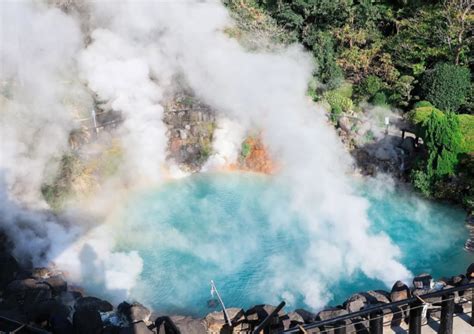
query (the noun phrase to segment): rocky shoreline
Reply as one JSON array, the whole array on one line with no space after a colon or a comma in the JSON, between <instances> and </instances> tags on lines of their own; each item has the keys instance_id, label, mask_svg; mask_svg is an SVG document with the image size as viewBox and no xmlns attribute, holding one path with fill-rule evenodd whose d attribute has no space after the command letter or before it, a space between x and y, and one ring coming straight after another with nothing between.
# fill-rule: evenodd
<instances>
[{"instance_id":1,"label":"rocky shoreline","mask_svg":"<svg viewBox=\"0 0 474 334\"><path fill-rule=\"evenodd\" d=\"M69 284L63 274L48 268L24 269L11 254L4 250L0 255L0 324L7 322L22 324L31 330L26 333L56 333L60 334L79 333L137 333L141 334L154 333L174 334L235 333L250 333L270 314L276 309L273 305L257 305L247 310L240 308L228 308L227 312L232 323L232 329L227 323L222 311L215 311L200 319L187 316L173 315L165 315L153 312L138 302L123 302L115 306L109 302L93 296L88 296ZM391 291L376 290L357 293L351 296L341 305L326 308L318 313L300 309L287 313L281 310L271 323L271 332L275 333L282 330L355 312L370 306L403 300L416 295L421 295L442 289L474 283L474 263L467 268L466 273L434 281L429 274L420 274L413 279L413 287L409 287L400 281L395 282ZM394 317L388 312L385 320L396 326L406 320L405 316ZM363 321L355 326L347 322L355 330L367 330L367 319L357 319ZM463 313L462 305L456 305L455 313ZM439 309L431 312L431 316L438 318ZM465 296L459 293L458 298L471 299L473 295ZM439 303L442 299L430 300L429 303Z\"/></svg>"}]
</instances>

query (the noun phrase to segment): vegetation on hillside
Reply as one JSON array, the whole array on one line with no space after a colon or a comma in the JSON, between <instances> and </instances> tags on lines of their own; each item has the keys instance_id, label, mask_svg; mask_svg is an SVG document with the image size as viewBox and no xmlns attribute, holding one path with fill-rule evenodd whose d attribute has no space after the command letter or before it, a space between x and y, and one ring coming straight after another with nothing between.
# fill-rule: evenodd
<instances>
[{"instance_id":1,"label":"vegetation on hillside","mask_svg":"<svg viewBox=\"0 0 474 334\"><path fill-rule=\"evenodd\" d=\"M330 106L330 119L336 124L342 113L357 111L359 102L366 101L376 105L401 109L416 126L424 144L411 174L414 185L428 196L472 203L474 183L470 169L474 164L474 99L472 77L472 54L474 19L472 0L417 0L411 1L387 0L240 0L226 2L232 10L241 19L242 12L253 13L259 22L265 22L267 31L278 31L277 36L285 36L281 41L288 43L295 41L302 43L313 55L317 66L307 94L315 100L325 99ZM252 21L252 17L247 15L242 21ZM455 189L448 193L444 189Z\"/></svg>"}]
</instances>

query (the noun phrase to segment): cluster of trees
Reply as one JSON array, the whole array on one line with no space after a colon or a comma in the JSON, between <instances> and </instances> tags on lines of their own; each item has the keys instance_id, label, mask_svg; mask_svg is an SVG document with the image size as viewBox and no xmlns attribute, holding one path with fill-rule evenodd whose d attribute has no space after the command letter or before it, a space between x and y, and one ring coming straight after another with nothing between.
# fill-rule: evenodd
<instances>
[{"instance_id":1,"label":"cluster of trees","mask_svg":"<svg viewBox=\"0 0 474 334\"><path fill-rule=\"evenodd\" d=\"M335 119L355 102L367 100L376 105L390 105L411 113L413 122L417 125L425 144L426 152L412 172L413 184L430 197L436 190L436 186L456 175L466 178L468 186L474 189L473 178L465 176L460 166L471 166L474 153L474 98L471 74L474 20L472 0L239 0L267 13L285 30L293 41L298 41L313 53L317 66L314 78L323 85L311 86L309 93L316 98L324 98L332 108L331 117ZM348 95L345 87L349 82L351 88Z\"/></svg>"},{"instance_id":2,"label":"cluster of trees","mask_svg":"<svg viewBox=\"0 0 474 334\"><path fill-rule=\"evenodd\" d=\"M357 86L364 85L364 81L376 78L381 82L378 93L372 91L372 95L379 93L377 98L399 107L409 108L419 98L431 100L431 96L421 96L423 92L421 88L426 73L439 63L446 63L461 67L469 65L471 51L473 22L472 1L468 0L325 0L255 0L255 4L263 8L297 39L312 51L318 65L315 76L328 89L336 88L343 82L348 80ZM460 107L463 112L473 112L467 98ZM444 97L436 97L432 101L436 106L438 100Z\"/></svg>"}]
</instances>

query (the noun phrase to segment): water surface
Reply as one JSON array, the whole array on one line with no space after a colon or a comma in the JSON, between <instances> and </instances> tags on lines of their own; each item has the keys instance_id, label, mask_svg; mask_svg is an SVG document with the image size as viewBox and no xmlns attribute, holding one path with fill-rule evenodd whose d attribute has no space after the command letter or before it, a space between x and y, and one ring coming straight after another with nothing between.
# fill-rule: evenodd
<instances>
[{"instance_id":1,"label":"water surface","mask_svg":"<svg viewBox=\"0 0 474 334\"><path fill-rule=\"evenodd\" d=\"M235 173L231 174L202 174L169 183L159 188L147 191L135 196L124 209L123 220L119 238L119 250L138 250L145 263L140 284L133 290L132 296L158 310L169 313L176 312L201 316L211 311L207 304L210 297L209 280L214 279L227 306L247 307L260 303L276 303L286 296L277 296L263 282L280 270L284 272L291 269L275 262L273 255L277 254L294 269L305 261L303 255L309 244L308 234L300 228L299 217L290 211L288 195L281 186L274 185L271 179L260 175ZM377 187L372 184L359 183L359 192L370 201L369 214L372 232L385 232L402 251L401 262L413 273L430 272L436 277L463 272L469 263L473 261L472 256L462 250L466 235L463 221L466 214L458 208L425 201L407 192L386 187ZM357 273L351 276L335 278L336 285L331 288L332 297L331 304L339 304L352 293L371 289L386 288L383 283ZM288 308L306 307L302 294L296 293Z\"/></svg>"}]
</instances>

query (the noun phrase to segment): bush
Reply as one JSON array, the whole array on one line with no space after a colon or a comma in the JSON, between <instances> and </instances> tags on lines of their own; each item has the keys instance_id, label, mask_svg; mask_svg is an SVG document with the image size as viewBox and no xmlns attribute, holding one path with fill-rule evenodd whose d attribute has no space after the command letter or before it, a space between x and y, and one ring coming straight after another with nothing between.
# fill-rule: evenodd
<instances>
[{"instance_id":1,"label":"bush","mask_svg":"<svg viewBox=\"0 0 474 334\"><path fill-rule=\"evenodd\" d=\"M317 64L317 69L315 72L316 77L330 89L338 87L343 81L343 72L336 62L336 59L334 49L334 42L332 37L329 33L318 31L314 31L311 36L306 37L306 43L310 44Z\"/></svg>"},{"instance_id":2,"label":"bush","mask_svg":"<svg viewBox=\"0 0 474 334\"><path fill-rule=\"evenodd\" d=\"M411 174L411 179L414 186L423 194L427 197L431 197L431 190L432 186L431 183L430 178L427 173L421 170L414 170Z\"/></svg>"},{"instance_id":3,"label":"bush","mask_svg":"<svg viewBox=\"0 0 474 334\"><path fill-rule=\"evenodd\" d=\"M439 178L448 175L453 175L458 161L458 155L462 150L462 136L457 115L450 112L443 114L432 112L422 125L424 143L428 151L427 172L429 177Z\"/></svg>"},{"instance_id":4,"label":"bush","mask_svg":"<svg viewBox=\"0 0 474 334\"><path fill-rule=\"evenodd\" d=\"M434 104L436 107L446 111L457 111L461 105L465 103L470 87L470 73L469 69L460 66L442 63L443 64L438 64L431 70L426 72L423 78L421 87L424 98Z\"/></svg>"},{"instance_id":5,"label":"bush","mask_svg":"<svg viewBox=\"0 0 474 334\"><path fill-rule=\"evenodd\" d=\"M362 82L359 87L359 94L363 96L367 96L371 97L373 96L379 91L383 88L383 83L382 81L379 77L372 75L367 76Z\"/></svg>"},{"instance_id":6,"label":"bush","mask_svg":"<svg viewBox=\"0 0 474 334\"><path fill-rule=\"evenodd\" d=\"M428 101L420 101L414 104L414 108L427 107L433 107L433 105Z\"/></svg>"},{"instance_id":7,"label":"bush","mask_svg":"<svg viewBox=\"0 0 474 334\"><path fill-rule=\"evenodd\" d=\"M382 106L387 105L387 100L386 96L384 92L377 92L373 97L371 101L374 105L378 106Z\"/></svg>"},{"instance_id":8,"label":"bush","mask_svg":"<svg viewBox=\"0 0 474 334\"><path fill-rule=\"evenodd\" d=\"M353 104L351 99L346 97L335 91L329 91L324 94L324 96L326 100L332 108L338 108L345 112L349 111L353 108Z\"/></svg>"},{"instance_id":9,"label":"bush","mask_svg":"<svg viewBox=\"0 0 474 334\"><path fill-rule=\"evenodd\" d=\"M330 117L332 122L336 123L339 119L341 116L343 112L340 106L334 106L336 107L332 107L331 110Z\"/></svg>"}]
</instances>

